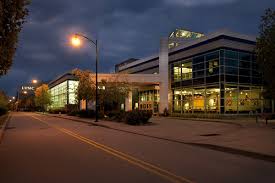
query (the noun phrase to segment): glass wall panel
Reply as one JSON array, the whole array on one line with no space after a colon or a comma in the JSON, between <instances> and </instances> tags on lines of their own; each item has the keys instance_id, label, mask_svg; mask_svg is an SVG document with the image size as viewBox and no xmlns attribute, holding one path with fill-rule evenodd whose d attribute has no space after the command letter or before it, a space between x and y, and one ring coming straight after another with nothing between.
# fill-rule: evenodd
<instances>
[{"instance_id":1,"label":"glass wall panel","mask_svg":"<svg viewBox=\"0 0 275 183\"><path fill-rule=\"evenodd\" d=\"M243 52L239 52L239 59L242 60L247 61L251 61L251 54Z\"/></svg>"},{"instance_id":2,"label":"glass wall panel","mask_svg":"<svg viewBox=\"0 0 275 183\"><path fill-rule=\"evenodd\" d=\"M193 78L197 78L204 77L205 76L204 71L204 70L201 71L193 72Z\"/></svg>"},{"instance_id":3,"label":"glass wall panel","mask_svg":"<svg viewBox=\"0 0 275 183\"><path fill-rule=\"evenodd\" d=\"M225 57L228 58L234 59L238 59L238 52L236 51L229 50L225 50Z\"/></svg>"},{"instance_id":4,"label":"glass wall panel","mask_svg":"<svg viewBox=\"0 0 275 183\"><path fill-rule=\"evenodd\" d=\"M197 56L199 57L194 57L193 62L193 64L196 64L204 62L204 56Z\"/></svg>"},{"instance_id":5,"label":"glass wall panel","mask_svg":"<svg viewBox=\"0 0 275 183\"><path fill-rule=\"evenodd\" d=\"M213 52L209 54L206 55L206 61L215 60L219 59L219 51L214 51L216 52Z\"/></svg>"},{"instance_id":6,"label":"glass wall panel","mask_svg":"<svg viewBox=\"0 0 275 183\"><path fill-rule=\"evenodd\" d=\"M219 106L220 108L219 100L220 102L220 91L219 86L215 86L211 87L208 87L206 90L206 108L207 112L213 112L218 113L220 109Z\"/></svg>"},{"instance_id":7,"label":"glass wall panel","mask_svg":"<svg viewBox=\"0 0 275 183\"><path fill-rule=\"evenodd\" d=\"M175 89L173 92L173 111L179 113L181 112L181 89Z\"/></svg>"},{"instance_id":8,"label":"glass wall panel","mask_svg":"<svg viewBox=\"0 0 275 183\"><path fill-rule=\"evenodd\" d=\"M193 111L196 112L203 112L205 108L205 89L194 89L193 105Z\"/></svg>"},{"instance_id":9,"label":"glass wall panel","mask_svg":"<svg viewBox=\"0 0 275 183\"><path fill-rule=\"evenodd\" d=\"M192 95L193 90L190 88L184 88L182 91L182 109L183 113L191 113L192 111L193 104Z\"/></svg>"},{"instance_id":10,"label":"glass wall panel","mask_svg":"<svg viewBox=\"0 0 275 183\"><path fill-rule=\"evenodd\" d=\"M261 89L259 88L253 87L253 88L242 86L240 86L239 93L239 112L241 113L245 112L246 113L250 112L254 112L257 110L259 113L261 110Z\"/></svg>"},{"instance_id":11,"label":"glass wall panel","mask_svg":"<svg viewBox=\"0 0 275 183\"><path fill-rule=\"evenodd\" d=\"M76 93L77 95L77 90L79 81L68 80L70 81L68 81L69 91L68 89L69 93L69 104L77 104L77 97Z\"/></svg>"},{"instance_id":12,"label":"glass wall panel","mask_svg":"<svg viewBox=\"0 0 275 183\"><path fill-rule=\"evenodd\" d=\"M225 81L229 83L238 83L238 76L226 75L225 77Z\"/></svg>"},{"instance_id":13,"label":"glass wall panel","mask_svg":"<svg viewBox=\"0 0 275 183\"><path fill-rule=\"evenodd\" d=\"M180 81L181 79L181 67L180 63L176 63L178 64L174 64L173 69L173 79L176 83L176 81Z\"/></svg>"},{"instance_id":14,"label":"glass wall panel","mask_svg":"<svg viewBox=\"0 0 275 183\"><path fill-rule=\"evenodd\" d=\"M225 59L225 65L227 66L234 67L238 67L238 60L229 59Z\"/></svg>"},{"instance_id":15,"label":"glass wall panel","mask_svg":"<svg viewBox=\"0 0 275 183\"><path fill-rule=\"evenodd\" d=\"M251 70L247 69L241 69L240 67L239 71L239 75L248 76L252 75L251 74Z\"/></svg>"},{"instance_id":16,"label":"glass wall panel","mask_svg":"<svg viewBox=\"0 0 275 183\"><path fill-rule=\"evenodd\" d=\"M228 113L237 113L238 107L238 90L237 86L226 86L225 91L225 112Z\"/></svg>"},{"instance_id":17,"label":"glass wall panel","mask_svg":"<svg viewBox=\"0 0 275 183\"><path fill-rule=\"evenodd\" d=\"M200 63L200 64L193 65L193 70L196 71L200 70L204 70L204 63Z\"/></svg>"},{"instance_id":18,"label":"glass wall panel","mask_svg":"<svg viewBox=\"0 0 275 183\"><path fill-rule=\"evenodd\" d=\"M67 81L64 81L64 82L57 85L50 89L50 91L52 99L52 103L50 107L53 108L64 108L67 103Z\"/></svg>"},{"instance_id":19,"label":"glass wall panel","mask_svg":"<svg viewBox=\"0 0 275 183\"><path fill-rule=\"evenodd\" d=\"M185 80L192 79L192 61L190 61L188 62L182 63L182 72L181 70L182 74L182 80Z\"/></svg>"},{"instance_id":20,"label":"glass wall panel","mask_svg":"<svg viewBox=\"0 0 275 183\"><path fill-rule=\"evenodd\" d=\"M210 84L213 83L218 83L219 81L219 75L215 75L215 76L206 77L206 83Z\"/></svg>"},{"instance_id":21,"label":"glass wall panel","mask_svg":"<svg viewBox=\"0 0 275 183\"><path fill-rule=\"evenodd\" d=\"M226 75L227 74L234 75L238 75L238 68L236 67L226 67L225 70Z\"/></svg>"},{"instance_id":22,"label":"glass wall panel","mask_svg":"<svg viewBox=\"0 0 275 183\"><path fill-rule=\"evenodd\" d=\"M241 68L245 68L250 69L251 67L251 62L244 61L240 61L239 64L240 69Z\"/></svg>"}]
</instances>

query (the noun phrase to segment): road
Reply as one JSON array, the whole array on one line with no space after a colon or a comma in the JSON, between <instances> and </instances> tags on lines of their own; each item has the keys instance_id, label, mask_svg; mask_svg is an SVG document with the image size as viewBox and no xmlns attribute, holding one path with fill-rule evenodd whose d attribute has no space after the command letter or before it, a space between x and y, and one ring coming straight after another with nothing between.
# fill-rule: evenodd
<instances>
[{"instance_id":1,"label":"road","mask_svg":"<svg viewBox=\"0 0 275 183\"><path fill-rule=\"evenodd\" d=\"M64 182L69 183L84 183L88 182L103 183L107 182L136 183L151 182L158 183L172 182L205 183L239 183L257 183L261 182L268 183L275 183L275 163L252 159L240 156L167 141L137 135L72 121L33 113L22 113L13 113L3 140L0 146L0 182L3 183L56 183Z\"/></svg>"}]
</instances>

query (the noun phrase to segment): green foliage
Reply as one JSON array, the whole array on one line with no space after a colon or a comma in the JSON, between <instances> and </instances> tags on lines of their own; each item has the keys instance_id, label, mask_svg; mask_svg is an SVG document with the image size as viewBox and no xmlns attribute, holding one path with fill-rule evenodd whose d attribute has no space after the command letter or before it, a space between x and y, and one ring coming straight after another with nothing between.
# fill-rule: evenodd
<instances>
[{"instance_id":1,"label":"green foliage","mask_svg":"<svg viewBox=\"0 0 275 183\"><path fill-rule=\"evenodd\" d=\"M257 61L260 66L262 70L264 79L267 85L265 96L266 97L275 99L275 80L273 79L272 79L275 72L275 61L274 63L275 57L275 11L270 9L267 9L265 13L262 17L261 19L261 23L259 27L259 31L260 35L257 39L256 49L257 57Z\"/></svg>"},{"instance_id":2,"label":"green foliage","mask_svg":"<svg viewBox=\"0 0 275 183\"><path fill-rule=\"evenodd\" d=\"M79 69L76 69L71 72L79 79L79 82L78 87L76 92L77 94L77 99L78 101L85 100L95 100L95 83L91 76L92 76L92 74L89 70L83 71Z\"/></svg>"},{"instance_id":3,"label":"green foliage","mask_svg":"<svg viewBox=\"0 0 275 183\"><path fill-rule=\"evenodd\" d=\"M44 112L49 104L50 105L52 103L51 98L51 94L49 92L48 85L44 84L42 85L35 90L35 102L36 106L41 107L41 108Z\"/></svg>"},{"instance_id":4,"label":"green foliage","mask_svg":"<svg viewBox=\"0 0 275 183\"><path fill-rule=\"evenodd\" d=\"M8 100L4 92L0 91L0 116L7 113L8 109Z\"/></svg>"},{"instance_id":5,"label":"green foliage","mask_svg":"<svg viewBox=\"0 0 275 183\"><path fill-rule=\"evenodd\" d=\"M122 80L122 76L118 75L116 76L107 80L109 81L103 80L101 81L99 86L100 86L101 89L99 91L99 102L101 106L106 110L104 111L119 111L120 109L120 104L123 103L129 92L130 88L128 83L127 82Z\"/></svg>"},{"instance_id":6,"label":"green foliage","mask_svg":"<svg viewBox=\"0 0 275 183\"><path fill-rule=\"evenodd\" d=\"M152 117L152 113L149 111L138 110L134 110L132 111L126 112L125 121L127 124L134 125L146 124L148 123L150 118Z\"/></svg>"},{"instance_id":7,"label":"green foliage","mask_svg":"<svg viewBox=\"0 0 275 183\"><path fill-rule=\"evenodd\" d=\"M28 13L28 11L26 7L29 3L29 0L0 0L0 76L5 75L10 68L12 64L12 62L16 49L18 39L18 35L22 28L22 26Z\"/></svg>"}]
</instances>

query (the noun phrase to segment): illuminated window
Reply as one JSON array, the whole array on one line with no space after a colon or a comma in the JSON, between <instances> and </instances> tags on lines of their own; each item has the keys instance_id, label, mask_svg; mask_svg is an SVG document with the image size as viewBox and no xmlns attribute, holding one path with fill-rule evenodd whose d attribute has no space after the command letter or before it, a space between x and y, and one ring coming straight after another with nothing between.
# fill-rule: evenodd
<instances>
[{"instance_id":1,"label":"illuminated window","mask_svg":"<svg viewBox=\"0 0 275 183\"><path fill-rule=\"evenodd\" d=\"M182 66L182 72L181 70L182 76L182 80L184 80L191 79L192 77L192 63L191 61L189 62L183 63Z\"/></svg>"}]
</instances>

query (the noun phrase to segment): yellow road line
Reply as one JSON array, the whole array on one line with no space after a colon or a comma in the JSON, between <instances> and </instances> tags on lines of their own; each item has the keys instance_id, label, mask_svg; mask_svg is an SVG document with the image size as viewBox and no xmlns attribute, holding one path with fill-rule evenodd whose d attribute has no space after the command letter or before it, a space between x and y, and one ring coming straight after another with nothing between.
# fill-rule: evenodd
<instances>
[{"instance_id":1,"label":"yellow road line","mask_svg":"<svg viewBox=\"0 0 275 183\"><path fill-rule=\"evenodd\" d=\"M31 115L29 116L44 123L51 127L52 127L62 132L75 138L79 140L95 147L101 150L114 156L124 160L130 163L146 170L150 172L158 175L174 183L194 183L194 182L183 177L179 176L176 175L168 171L156 166L146 162L138 159L134 157L114 149L104 145L82 136L69 130L64 128L60 128L59 126L53 125L44 120L40 119Z\"/></svg>"}]
</instances>

